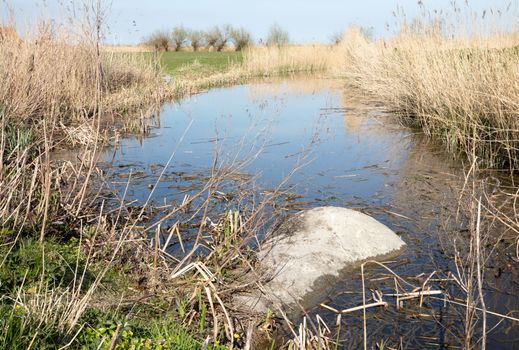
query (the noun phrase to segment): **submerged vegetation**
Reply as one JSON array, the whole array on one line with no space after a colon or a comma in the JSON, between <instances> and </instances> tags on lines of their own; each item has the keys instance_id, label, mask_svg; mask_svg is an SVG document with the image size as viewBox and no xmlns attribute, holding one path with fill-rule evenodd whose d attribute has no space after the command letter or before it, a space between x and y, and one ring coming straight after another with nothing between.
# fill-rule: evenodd
<instances>
[{"instance_id":1,"label":"submerged vegetation","mask_svg":"<svg viewBox=\"0 0 519 350\"><path fill-rule=\"evenodd\" d=\"M240 82L251 77L298 73L324 73L345 79L346 84L377 99L409 125L420 127L429 136L443 143L448 151L467 159L470 167L461 199L469 228L467 237L456 236L452 243L458 274L451 274L465 294L466 332L463 344L468 348L484 343L487 329L475 330L480 312L486 317L483 291L485 266L505 234L490 235L493 228L513 234L516 244L519 225L515 211L516 187L504 194L514 210L505 214L493 191L488 195L487 182L479 180L478 167L492 167L516 171L519 165L519 40L518 31L453 35L433 21L403 25L393 38L373 41L359 28L350 28L342 38L334 37L334 45L290 45L288 33L274 26L265 45L253 45L251 36L244 28L216 27L204 33L179 27L171 32L156 32L145 41L153 50L179 52L149 53L120 53L102 47L102 12L93 7L94 12L85 14L91 26L84 36L75 36L41 23L33 35L22 39L6 29L0 29L0 292L0 349L53 348L92 349L221 349L234 346L249 348L258 332L274 347L276 341L270 338L276 317L271 310L265 315L242 315L228 305L235 291L258 285L247 277L254 273L255 257L249 246L272 219L276 198L284 193L280 190L265 196L251 208L221 212L210 222L209 215L223 182L238 178L247 183L239 171L250 159L215 165L199 192L163 214L165 218L179 218L175 225L150 224L146 216L158 209L152 206L130 207L122 197L116 207L107 205L102 172L96 166L102 145L121 133L112 126L139 124L130 130L145 130L144 119L166 100L190 94L210 87ZM319 325L314 329L302 327L292 331L295 338L285 345L289 348L335 347L334 338ZM166 248L172 237L194 234L192 246L186 250L182 259L170 255ZM77 159L65 160L56 155L62 148L76 148ZM462 238L470 243L463 249L456 246ZM237 52L224 51L231 40Z\"/></svg>"}]
</instances>

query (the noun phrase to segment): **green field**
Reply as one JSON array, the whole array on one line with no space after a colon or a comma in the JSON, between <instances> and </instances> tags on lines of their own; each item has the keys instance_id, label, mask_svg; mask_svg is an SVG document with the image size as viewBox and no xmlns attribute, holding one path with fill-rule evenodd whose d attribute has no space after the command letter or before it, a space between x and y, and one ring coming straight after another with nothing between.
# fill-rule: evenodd
<instances>
[{"instance_id":1,"label":"green field","mask_svg":"<svg viewBox=\"0 0 519 350\"><path fill-rule=\"evenodd\" d=\"M203 71L209 70L216 71L222 71L229 67L233 63L242 63L242 52L165 52L160 54L160 59L162 67L166 73L172 74L181 72L183 67L195 63L199 63Z\"/></svg>"}]
</instances>

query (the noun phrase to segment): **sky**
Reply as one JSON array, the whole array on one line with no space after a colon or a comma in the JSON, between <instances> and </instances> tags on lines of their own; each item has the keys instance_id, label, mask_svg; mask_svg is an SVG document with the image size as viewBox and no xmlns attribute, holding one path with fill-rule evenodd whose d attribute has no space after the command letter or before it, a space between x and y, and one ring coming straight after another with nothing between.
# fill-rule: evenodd
<instances>
[{"instance_id":1,"label":"sky","mask_svg":"<svg viewBox=\"0 0 519 350\"><path fill-rule=\"evenodd\" d=\"M424 9L417 5L419 1L429 10L447 10L452 8L452 0L270 0L111 0L103 1L105 7L109 9L106 23L105 42L109 44L135 44L155 30L169 30L178 25L193 29L204 30L216 25L230 24L248 29L256 40L266 36L270 27L276 23L289 32L291 41L304 43L311 42L328 42L334 33L341 32L349 25L355 24L366 28L370 28L376 37L385 37L394 32L396 25L394 13L404 13L407 19L418 17ZM5 11L1 4L6 1L11 5L18 30L23 31L38 18L52 18L59 22L70 15L72 3L80 4L83 0L0 0L0 11ZM515 12L519 6L519 0L469 0L470 12L481 14L486 9L506 9L510 1ZM467 0L458 1L458 7L465 8Z\"/></svg>"}]
</instances>

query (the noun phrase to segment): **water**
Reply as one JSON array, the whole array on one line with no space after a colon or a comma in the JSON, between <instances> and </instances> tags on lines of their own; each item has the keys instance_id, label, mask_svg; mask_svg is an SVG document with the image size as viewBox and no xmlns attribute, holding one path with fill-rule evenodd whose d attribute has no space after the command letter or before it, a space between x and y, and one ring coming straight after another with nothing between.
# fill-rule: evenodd
<instances>
[{"instance_id":1,"label":"water","mask_svg":"<svg viewBox=\"0 0 519 350\"><path fill-rule=\"evenodd\" d=\"M117 145L106 150L103 159L107 175L116 191L123 196L130 173L132 178L125 199L133 205L143 204L148 201L157 207L179 205L188 193L193 195L210 175L213 167L240 166L240 172L235 174L235 179L223 183L220 189L223 197L243 190L258 194L274 189L280 184L297 199L291 202L291 210L316 206L333 205L356 208L372 215L399 233L409 246L406 252L389 266L404 276L425 275L412 281L419 284L433 271L442 273L453 269L452 260L445 256L442 247L446 231L460 228L449 219L456 211L456 191L461 181L461 171L457 165L408 129L400 126L392 116L384 113L376 104L360 100L348 93L340 81L314 78L261 82L213 90L163 107L159 116L148 120L151 132L145 137L128 135L120 139ZM371 342L385 340L394 345L403 344L408 348L447 348L455 342L461 328L459 310L440 301L428 299L422 308L412 302L405 305L404 309L370 310L368 324ZM353 270L331 286L322 286L322 301L340 310L362 304L359 270ZM343 317L344 326L341 335L345 345L354 348L360 346L362 333L359 314ZM489 290L489 308L500 312L519 308L517 295ZM511 326L490 334L490 348L513 349L517 329ZM393 279L383 269L370 269L366 286L390 292L394 289ZM515 272L510 269L494 282L501 290L510 288ZM332 324L336 317L314 304L309 306L311 315L319 314ZM161 211L151 214L151 222L161 220ZM433 318L421 314L434 314ZM246 187L240 187L245 179Z\"/></svg>"}]
</instances>

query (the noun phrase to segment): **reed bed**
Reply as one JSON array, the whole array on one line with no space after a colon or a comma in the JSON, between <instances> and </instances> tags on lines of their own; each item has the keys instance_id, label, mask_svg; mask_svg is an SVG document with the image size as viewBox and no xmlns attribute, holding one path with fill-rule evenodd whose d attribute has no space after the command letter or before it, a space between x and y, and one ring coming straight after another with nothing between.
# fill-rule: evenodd
<instances>
[{"instance_id":1,"label":"reed bed","mask_svg":"<svg viewBox=\"0 0 519 350\"><path fill-rule=\"evenodd\" d=\"M181 329L197 330L197 337L207 341L192 340L195 348L221 344L252 349L255 333L263 331L269 339L275 323L284 321L271 315L242 314L232 306L233 295L244 289L261 287L261 277L256 271L251 245L258 241L258 233L275 217L274 204L283 191L281 187L247 208L245 195L235 200L237 209L218 215L210 210L221 198L220 185L237 174L249 160L237 161L222 167L220 156L199 191L166 208L160 221L150 224L146 215L159 210L147 201L142 207L133 207L122 198L117 208L107 208L101 196L103 173L96 167L101 142L107 138L102 128L107 119L144 113L166 98L195 93L209 87L239 82L248 77L303 72L324 72L346 75L352 85L377 96L406 120L422 127L428 134L444 141L450 151L484 158L488 165L515 169L517 165L518 65L515 34L447 38L437 30L405 28L394 40L374 42L367 40L359 30L351 29L339 46L324 45L253 47L245 54L243 65L208 76L188 76L165 85L159 66L152 60L100 49L99 40L81 40L60 34L52 36L43 29L28 41L13 37L0 40L0 173L0 248L7 248L0 264L1 273L40 251L42 268L32 275L31 268L13 282L13 289L2 291L0 345L7 349L15 346L76 348L86 344L111 349L134 342L142 346L178 346L178 333L124 337L135 329L134 310L144 307L160 315L172 316ZM496 239L482 234L481 199L473 190L468 201L470 243L464 251L454 246L458 271L456 282L468 297L461 307L466 316L465 343L468 347L485 342L486 325L476 329L475 322L487 314L483 292L485 263L489 253L482 248L489 243L494 250ZM337 348L341 314L361 310L364 314L364 349L367 343L366 308L389 305L380 295L368 301L362 287L363 304L338 311L337 335L320 319L304 319L298 328L285 319L294 337L286 348ZM390 270L391 277L406 286L385 297L397 297L397 309L406 298L431 298L441 291L425 287L432 275L422 285L411 286ZM89 313L109 309L120 313L108 331L87 317ZM54 151L67 143L79 147L75 161L55 160ZM495 220L517 233L517 220L484 202L495 214ZM110 292L105 277L113 272L123 274L126 287ZM60 240L60 258L53 260L52 240ZM172 245L180 246L184 254L181 258L169 254ZM158 322L158 326L170 329L178 326ZM31 240L37 240L36 249L28 250ZM64 273L54 266L68 265ZM472 340L476 336L484 337L479 343ZM50 278L59 274L60 281ZM71 275L66 281L60 277Z\"/></svg>"},{"instance_id":2,"label":"reed bed","mask_svg":"<svg viewBox=\"0 0 519 350\"><path fill-rule=\"evenodd\" d=\"M59 179L66 176L64 170L51 164L51 153L58 145L75 144L89 144L83 158L85 165L94 163L96 143L102 139L100 126L103 119L156 104L164 97L164 91L159 71L153 65L125 55L110 55L99 52L98 46L87 40L80 41L68 34L51 34L46 26L39 26L40 30L30 38L22 40L14 36L0 40L0 101L1 149L0 198L1 225L13 228L28 220L32 225L41 224L51 206L48 202L53 191L64 188ZM63 199L70 196L56 193L57 198Z\"/></svg>"},{"instance_id":3,"label":"reed bed","mask_svg":"<svg viewBox=\"0 0 519 350\"><path fill-rule=\"evenodd\" d=\"M338 45L333 45L313 44L311 45L262 46L257 46L249 48L244 54L243 67L244 71L252 75L266 76L291 73L304 72L310 73L315 72L325 72L337 69L345 64L344 57L342 53L342 46Z\"/></svg>"},{"instance_id":4,"label":"reed bed","mask_svg":"<svg viewBox=\"0 0 519 350\"><path fill-rule=\"evenodd\" d=\"M518 50L519 38L518 32L488 34L449 35L441 28L428 23L403 27L398 35L391 39L373 42L366 39L358 28L351 28L345 33L344 46L347 54L345 73L352 85L378 97L391 110L399 114L404 122L422 128L426 134L443 142L449 152L479 157L490 167L517 169L519 140L519 87L517 83L519 76Z\"/></svg>"},{"instance_id":5,"label":"reed bed","mask_svg":"<svg viewBox=\"0 0 519 350\"><path fill-rule=\"evenodd\" d=\"M104 112L127 110L133 106L158 99L162 90L159 69L135 56L98 53L95 47L86 42L72 43L75 39L65 34L50 38L45 31L28 40L10 39L0 41L0 73L3 83L0 89L0 99L3 112L9 117L24 122L39 123L52 112L64 124L90 117L97 112L96 109L102 104ZM138 98L129 98L130 93L134 94Z\"/></svg>"}]
</instances>

